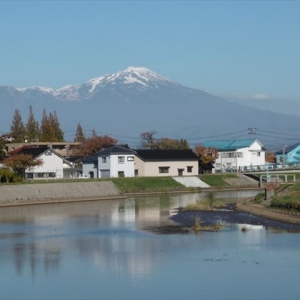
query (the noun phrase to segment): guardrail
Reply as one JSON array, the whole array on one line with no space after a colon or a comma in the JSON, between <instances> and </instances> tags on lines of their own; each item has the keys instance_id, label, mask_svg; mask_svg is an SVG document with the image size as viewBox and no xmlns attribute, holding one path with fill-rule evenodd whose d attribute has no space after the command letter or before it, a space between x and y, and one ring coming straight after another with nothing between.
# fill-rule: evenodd
<instances>
[{"instance_id":1,"label":"guardrail","mask_svg":"<svg viewBox=\"0 0 300 300\"><path fill-rule=\"evenodd\" d=\"M280 177L283 177L284 179L283 181L286 183L289 182L288 179L289 176L292 177L292 182L295 183L296 181L296 175L294 174L276 174L272 175L268 174L270 175L260 175L260 183L265 182L275 182L279 183L283 180ZM271 179L273 178L274 180ZM264 179L265 177L265 181Z\"/></svg>"}]
</instances>

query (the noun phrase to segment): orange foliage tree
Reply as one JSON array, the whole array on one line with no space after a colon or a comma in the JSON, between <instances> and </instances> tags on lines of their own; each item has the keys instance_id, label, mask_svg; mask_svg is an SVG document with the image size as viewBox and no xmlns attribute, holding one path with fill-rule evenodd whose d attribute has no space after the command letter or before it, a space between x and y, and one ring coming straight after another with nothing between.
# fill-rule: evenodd
<instances>
[{"instance_id":1,"label":"orange foliage tree","mask_svg":"<svg viewBox=\"0 0 300 300\"><path fill-rule=\"evenodd\" d=\"M97 152L103 149L104 148L112 146L116 144L117 140L108 136L101 136L93 135L93 136L89 138L85 138L83 142L79 145L75 147L74 152L74 154L80 156L80 157L84 157Z\"/></svg>"},{"instance_id":2,"label":"orange foliage tree","mask_svg":"<svg viewBox=\"0 0 300 300\"><path fill-rule=\"evenodd\" d=\"M199 155L200 163L206 165L204 164L214 163L217 157L218 157L218 153L217 149L213 148L205 148L204 146L198 145L197 144L194 151Z\"/></svg>"},{"instance_id":3,"label":"orange foliage tree","mask_svg":"<svg viewBox=\"0 0 300 300\"><path fill-rule=\"evenodd\" d=\"M13 169L14 172L23 176L24 179L24 174L26 169L29 168L37 166L41 166L43 164L43 160L41 159L36 159L35 161L31 155L23 154L17 154L4 159L3 164L7 167Z\"/></svg>"}]
</instances>

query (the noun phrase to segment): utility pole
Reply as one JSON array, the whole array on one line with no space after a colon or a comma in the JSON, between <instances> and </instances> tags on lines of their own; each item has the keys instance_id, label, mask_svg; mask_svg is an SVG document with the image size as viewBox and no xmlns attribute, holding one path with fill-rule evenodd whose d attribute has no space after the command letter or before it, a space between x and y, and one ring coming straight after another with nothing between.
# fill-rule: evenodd
<instances>
[{"instance_id":1,"label":"utility pole","mask_svg":"<svg viewBox=\"0 0 300 300\"><path fill-rule=\"evenodd\" d=\"M283 168L285 169L286 158L285 157L285 152L287 145L284 145L283 148Z\"/></svg>"},{"instance_id":2,"label":"utility pole","mask_svg":"<svg viewBox=\"0 0 300 300\"><path fill-rule=\"evenodd\" d=\"M249 132L248 134L251 135L251 138L254 139L254 136L256 133L257 128L248 128Z\"/></svg>"}]
</instances>

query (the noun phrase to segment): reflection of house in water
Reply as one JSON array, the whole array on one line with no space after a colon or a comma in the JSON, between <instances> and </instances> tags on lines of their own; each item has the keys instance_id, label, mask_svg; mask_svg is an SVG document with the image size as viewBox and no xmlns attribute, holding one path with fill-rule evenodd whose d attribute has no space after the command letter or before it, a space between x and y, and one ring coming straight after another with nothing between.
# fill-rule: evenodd
<instances>
[{"instance_id":1,"label":"reflection of house in water","mask_svg":"<svg viewBox=\"0 0 300 300\"><path fill-rule=\"evenodd\" d=\"M241 240L248 245L251 245L252 248L257 248L259 251L263 244L264 245L266 241L266 237L267 233L264 226L260 225L240 224L236 225L239 230L239 240Z\"/></svg>"},{"instance_id":2,"label":"reflection of house in water","mask_svg":"<svg viewBox=\"0 0 300 300\"><path fill-rule=\"evenodd\" d=\"M189 204L194 203L199 200L208 196L203 193L200 194L181 194L172 196L172 198L168 195L161 195L159 196L128 198L120 201L118 208L118 210L113 210L111 216L113 223L117 224L123 222L134 222L146 224L149 223L155 223L158 225L162 222L166 222L170 216L177 212L179 207L183 207Z\"/></svg>"}]
</instances>

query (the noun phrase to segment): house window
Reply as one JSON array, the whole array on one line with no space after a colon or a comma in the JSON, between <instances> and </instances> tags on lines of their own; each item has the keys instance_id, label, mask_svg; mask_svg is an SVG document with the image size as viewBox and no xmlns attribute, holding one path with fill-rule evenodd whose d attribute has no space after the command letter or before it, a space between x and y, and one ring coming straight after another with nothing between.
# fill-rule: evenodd
<instances>
[{"instance_id":1,"label":"house window","mask_svg":"<svg viewBox=\"0 0 300 300\"><path fill-rule=\"evenodd\" d=\"M132 156L128 156L127 159L127 161L134 161L134 157Z\"/></svg>"},{"instance_id":2,"label":"house window","mask_svg":"<svg viewBox=\"0 0 300 300\"><path fill-rule=\"evenodd\" d=\"M171 167L159 167L159 173L169 173L169 168Z\"/></svg>"},{"instance_id":3,"label":"house window","mask_svg":"<svg viewBox=\"0 0 300 300\"><path fill-rule=\"evenodd\" d=\"M52 155L52 152L51 151L47 151L45 154L45 155L50 156Z\"/></svg>"},{"instance_id":4,"label":"house window","mask_svg":"<svg viewBox=\"0 0 300 300\"><path fill-rule=\"evenodd\" d=\"M139 174L138 170L139 171L140 170L136 169L135 169L134 173L135 171L135 176L138 176Z\"/></svg>"},{"instance_id":5,"label":"house window","mask_svg":"<svg viewBox=\"0 0 300 300\"><path fill-rule=\"evenodd\" d=\"M107 158L106 157L102 157L102 163L106 163L107 162Z\"/></svg>"},{"instance_id":6,"label":"house window","mask_svg":"<svg viewBox=\"0 0 300 300\"><path fill-rule=\"evenodd\" d=\"M25 176L26 179L32 179L33 177L33 173L26 173Z\"/></svg>"},{"instance_id":7,"label":"house window","mask_svg":"<svg viewBox=\"0 0 300 300\"><path fill-rule=\"evenodd\" d=\"M262 154L259 152L257 152L257 156L260 156Z\"/></svg>"},{"instance_id":8,"label":"house window","mask_svg":"<svg viewBox=\"0 0 300 300\"><path fill-rule=\"evenodd\" d=\"M220 169L221 168L221 164L220 163L216 163L216 169Z\"/></svg>"},{"instance_id":9,"label":"house window","mask_svg":"<svg viewBox=\"0 0 300 300\"><path fill-rule=\"evenodd\" d=\"M125 177L124 171L118 171L118 177Z\"/></svg>"},{"instance_id":10,"label":"house window","mask_svg":"<svg viewBox=\"0 0 300 300\"><path fill-rule=\"evenodd\" d=\"M190 173L192 172L193 167L191 166L187 166L187 172Z\"/></svg>"},{"instance_id":11,"label":"house window","mask_svg":"<svg viewBox=\"0 0 300 300\"><path fill-rule=\"evenodd\" d=\"M124 160L124 156L118 156L118 163L124 163L125 159Z\"/></svg>"}]
</instances>

